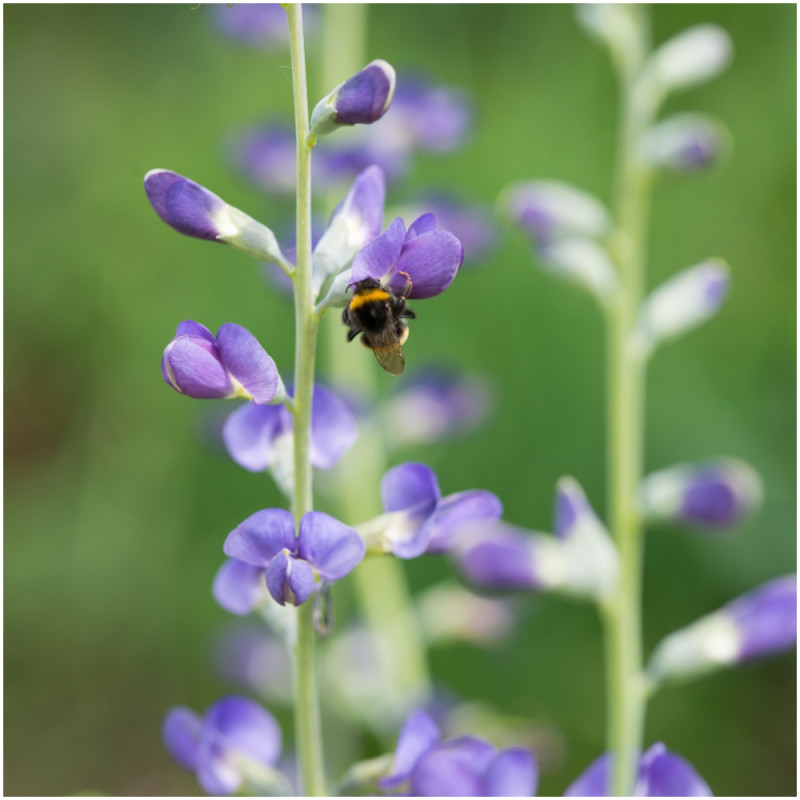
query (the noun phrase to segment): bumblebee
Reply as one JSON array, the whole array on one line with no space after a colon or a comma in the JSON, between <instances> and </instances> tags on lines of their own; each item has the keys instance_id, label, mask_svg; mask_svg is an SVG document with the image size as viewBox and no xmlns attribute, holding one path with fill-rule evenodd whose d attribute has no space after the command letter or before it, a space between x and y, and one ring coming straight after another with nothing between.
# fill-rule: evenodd
<instances>
[{"instance_id":1,"label":"bumblebee","mask_svg":"<svg viewBox=\"0 0 800 800\"><path fill-rule=\"evenodd\" d=\"M405 361L402 346L408 338L409 330L405 320L416 318L416 314L405 305L412 288L412 283L407 273L401 273L407 278L401 294L395 294L391 288L383 285L377 280L369 278L353 283L354 293L342 314L342 320L348 327L347 342L362 334L362 344L373 350L380 365L392 375L401 375L404 369Z\"/></svg>"}]
</instances>

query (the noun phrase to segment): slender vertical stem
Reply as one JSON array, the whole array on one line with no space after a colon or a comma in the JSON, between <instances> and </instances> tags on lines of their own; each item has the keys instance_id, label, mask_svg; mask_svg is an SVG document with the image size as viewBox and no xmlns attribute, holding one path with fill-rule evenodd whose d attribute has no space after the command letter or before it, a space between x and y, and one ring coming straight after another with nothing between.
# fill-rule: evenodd
<instances>
[{"instance_id":1,"label":"slender vertical stem","mask_svg":"<svg viewBox=\"0 0 800 800\"><path fill-rule=\"evenodd\" d=\"M644 428L644 365L628 345L642 297L645 271L645 245L649 205L649 175L637 157L636 145L651 116L650 106L637 90L641 64L647 49L647 33L641 10L632 10L638 17L640 40L621 65L620 128L615 180L614 215L616 224L614 245L621 289L618 301L608 310L607 365L608 508L610 525L620 553L620 578L618 591L605 612L606 635L607 729L608 749L615 757L610 790L613 795L626 796L633 792L642 745L646 701L642 671L641 616L643 549L643 531L637 507L637 489L643 474Z\"/></svg>"},{"instance_id":2,"label":"slender vertical stem","mask_svg":"<svg viewBox=\"0 0 800 800\"><path fill-rule=\"evenodd\" d=\"M309 123L302 16L300 4L285 4L289 27L297 144L297 265L294 282L296 326L296 344L293 425L294 451L294 489L293 508L296 524L313 507L311 467L309 457L314 371L318 322L314 313L311 280L311 214L310 149L306 142ZM324 763L314 659L314 634L310 602L297 609L297 629L295 691L295 714L296 744L304 790L307 796L325 796Z\"/></svg>"}]
</instances>

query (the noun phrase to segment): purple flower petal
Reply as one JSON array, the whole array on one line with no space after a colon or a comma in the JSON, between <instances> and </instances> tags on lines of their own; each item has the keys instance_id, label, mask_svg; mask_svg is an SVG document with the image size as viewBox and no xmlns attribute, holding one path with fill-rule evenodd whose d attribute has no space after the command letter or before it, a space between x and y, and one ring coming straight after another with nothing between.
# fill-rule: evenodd
<instances>
[{"instance_id":1,"label":"purple flower petal","mask_svg":"<svg viewBox=\"0 0 800 800\"><path fill-rule=\"evenodd\" d=\"M405 781L408 777L421 757L438 743L441 736L440 730L430 715L424 711L414 711L407 719L399 735L397 747L395 751L393 769L392 773L380 780L379 786L384 789L393 787Z\"/></svg>"},{"instance_id":2,"label":"purple flower petal","mask_svg":"<svg viewBox=\"0 0 800 800\"><path fill-rule=\"evenodd\" d=\"M789 575L769 582L729 603L724 609L733 615L741 637L739 660L744 661L769 655L794 646L797 638L797 588L795 575Z\"/></svg>"},{"instance_id":3,"label":"purple flower petal","mask_svg":"<svg viewBox=\"0 0 800 800\"><path fill-rule=\"evenodd\" d=\"M450 286L462 265L464 252L460 241L451 232L438 229L428 231L406 241L397 263L397 268L389 284L394 291L401 292L406 279L401 273L406 272L413 283L409 298L423 299L438 295Z\"/></svg>"},{"instance_id":4,"label":"purple flower petal","mask_svg":"<svg viewBox=\"0 0 800 800\"><path fill-rule=\"evenodd\" d=\"M228 372L222 363L216 344L207 340L207 338L181 334L166 346L162 359L162 375L167 383L180 393L199 399L216 399L230 397L234 391L234 385Z\"/></svg>"},{"instance_id":5,"label":"purple flower petal","mask_svg":"<svg viewBox=\"0 0 800 800\"><path fill-rule=\"evenodd\" d=\"M257 567L236 559L230 559L223 563L217 572L213 582L212 590L214 598L221 607L234 614L241 615L246 615L263 602L266 597L266 585L263 567Z\"/></svg>"},{"instance_id":6,"label":"purple flower petal","mask_svg":"<svg viewBox=\"0 0 800 800\"><path fill-rule=\"evenodd\" d=\"M462 737L438 746L423 755L419 760L411 775L411 793L418 796L446 796L469 797L484 795L484 789L482 777L495 755L495 749L488 743L473 737Z\"/></svg>"},{"instance_id":7,"label":"purple flower petal","mask_svg":"<svg viewBox=\"0 0 800 800\"><path fill-rule=\"evenodd\" d=\"M394 69L385 61L377 60L372 62L354 76L350 78L337 90L335 103L337 123L350 125L357 124L369 124L381 118L389 106L394 91L395 79Z\"/></svg>"},{"instance_id":8,"label":"purple flower petal","mask_svg":"<svg viewBox=\"0 0 800 800\"><path fill-rule=\"evenodd\" d=\"M365 552L364 542L357 532L334 518L322 512L309 512L301 519L298 540L298 551L300 556L313 566L322 578L327 581L334 581L343 578L363 559Z\"/></svg>"},{"instance_id":9,"label":"purple flower petal","mask_svg":"<svg viewBox=\"0 0 800 800\"><path fill-rule=\"evenodd\" d=\"M221 738L215 735L206 728L198 750L197 778L204 791L211 796L229 796L235 794L245 781L241 772L233 762L235 755L225 745Z\"/></svg>"},{"instance_id":10,"label":"purple flower petal","mask_svg":"<svg viewBox=\"0 0 800 800\"><path fill-rule=\"evenodd\" d=\"M406 235L406 241L413 239L420 235L436 230L436 217L431 213L425 213L418 217L409 228Z\"/></svg>"},{"instance_id":11,"label":"purple flower petal","mask_svg":"<svg viewBox=\"0 0 800 800\"><path fill-rule=\"evenodd\" d=\"M291 416L284 406L270 406L247 403L229 415L223 427L222 436L226 447L233 460L244 468L254 472L261 472L274 464L277 457L275 441L278 436L291 428Z\"/></svg>"},{"instance_id":12,"label":"purple flower petal","mask_svg":"<svg viewBox=\"0 0 800 800\"><path fill-rule=\"evenodd\" d=\"M317 385L314 389L311 425L310 458L312 465L322 469L328 469L334 466L354 444L358 434L356 420L346 403L337 395L321 386Z\"/></svg>"},{"instance_id":13,"label":"purple flower petal","mask_svg":"<svg viewBox=\"0 0 800 800\"><path fill-rule=\"evenodd\" d=\"M486 795L493 797L531 797L535 795L538 783L538 768L536 760L531 752L522 748L514 747L502 751L494 758L487 771L484 779L485 783Z\"/></svg>"},{"instance_id":14,"label":"purple flower petal","mask_svg":"<svg viewBox=\"0 0 800 800\"><path fill-rule=\"evenodd\" d=\"M221 31L231 37L255 46L275 46L288 41L288 27L285 10L277 3L237 3L235 4L214 4L210 7L213 13L214 21Z\"/></svg>"},{"instance_id":15,"label":"purple flower petal","mask_svg":"<svg viewBox=\"0 0 800 800\"><path fill-rule=\"evenodd\" d=\"M273 557L285 548L294 553L296 546L294 518L290 512L284 509L271 508L258 511L246 519L229 534L224 545L224 552L228 556L258 567L266 567Z\"/></svg>"},{"instance_id":16,"label":"purple flower petal","mask_svg":"<svg viewBox=\"0 0 800 800\"><path fill-rule=\"evenodd\" d=\"M381 494L384 508L387 512L419 509L426 513L431 513L440 500L441 496L436 476L432 469L421 463L408 462L397 466L389 470L384 476L381 483Z\"/></svg>"},{"instance_id":17,"label":"purple flower petal","mask_svg":"<svg viewBox=\"0 0 800 800\"><path fill-rule=\"evenodd\" d=\"M282 550L271 559L266 571L266 580L269 591L272 596L280 605L284 605L288 602L293 605L300 605L306 601L312 592L315 581L314 574L311 566L305 561L294 558L287 550Z\"/></svg>"},{"instance_id":18,"label":"purple flower petal","mask_svg":"<svg viewBox=\"0 0 800 800\"><path fill-rule=\"evenodd\" d=\"M405 238L405 227L402 218L396 218L390 225L385 232L370 242L354 256L350 282L355 283L370 278L380 281L392 270L403 249Z\"/></svg>"},{"instance_id":19,"label":"purple flower petal","mask_svg":"<svg viewBox=\"0 0 800 800\"><path fill-rule=\"evenodd\" d=\"M462 532L475 533L477 527L494 523L502 517L503 507L498 497L490 492L482 490L470 490L447 496L441 501L430 522L428 553L443 553L451 548Z\"/></svg>"},{"instance_id":20,"label":"purple flower petal","mask_svg":"<svg viewBox=\"0 0 800 800\"><path fill-rule=\"evenodd\" d=\"M706 783L693 767L682 757L668 751L663 743L656 743L641 756L639 766L639 776L635 793L640 796L660 797L714 796Z\"/></svg>"},{"instance_id":21,"label":"purple flower petal","mask_svg":"<svg viewBox=\"0 0 800 800\"><path fill-rule=\"evenodd\" d=\"M682 507L678 513L685 521L714 527L726 527L732 525L740 518L744 511L733 485L726 481L724 476L713 470L703 470L697 472L685 489Z\"/></svg>"},{"instance_id":22,"label":"purple flower petal","mask_svg":"<svg viewBox=\"0 0 800 800\"><path fill-rule=\"evenodd\" d=\"M275 396L280 383L280 379L273 360L249 331L242 327L233 323L226 323L221 326L217 334L217 346L224 365L227 369L242 385L252 397L255 403L262 404L270 402Z\"/></svg>"},{"instance_id":23,"label":"purple flower petal","mask_svg":"<svg viewBox=\"0 0 800 800\"><path fill-rule=\"evenodd\" d=\"M604 754L595 760L576 780L572 782L563 795L566 796L603 797L609 794L608 789L611 766L611 759L608 754Z\"/></svg>"},{"instance_id":24,"label":"purple flower petal","mask_svg":"<svg viewBox=\"0 0 800 800\"><path fill-rule=\"evenodd\" d=\"M215 338L209 329L197 322L192 320L186 320L179 323L176 331L175 337L184 335L204 339L213 344L217 343Z\"/></svg>"},{"instance_id":25,"label":"purple flower petal","mask_svg":"<svg viewBox=\"0 0 800 800\"><path fill-rule=\"evenodd\" d=\"M181 233L198 238L214 241L221 232L215 220L215 216L226 209L226 204L219 197L193 181L168 170L157 169L149 171L145 178L145 191L152 206L162 220Z\"/></svg>"},{"instance_id":26,"label":"purple flower petal","mask_svg":"<svg viewBox=\"0 0 800 800\"><path fill-rule=\"evenodd\" d=\"M537 570L537 547L533 535L517 532L509 526L497 527L491 534L455 552L461 570L469 580L480 586L492 589L535 589L541 586L542 582Z\"/></svg>"},{"instance_id":27,"label":"purple flower petal","mask_svg":"<svg viewBox=\"0 0 800 800\"><path fill-rule=\"evenodd\" d=\"M198 748L203 726L203 722L199 716L189 709L184 707L177 707L170 710L164 720L162 727L162 737L166 748L172 757L182 766L186 769L192 771L196 770Z\"/></svg>"},{"instance_id":28,"label":"purple flower petal","mask_svg":"<svg viewBox=\"0 0 800 800\"><path fill-rule=\"evenodd\" d=\"M209 708L204 718L204 724L224 740L226 746L253 759L259 763L268 766L274 765L279 757L281 748L281 731L274 717L259 705L243 697L231 696L220 700Z\"/></svg>"}]
</instances>

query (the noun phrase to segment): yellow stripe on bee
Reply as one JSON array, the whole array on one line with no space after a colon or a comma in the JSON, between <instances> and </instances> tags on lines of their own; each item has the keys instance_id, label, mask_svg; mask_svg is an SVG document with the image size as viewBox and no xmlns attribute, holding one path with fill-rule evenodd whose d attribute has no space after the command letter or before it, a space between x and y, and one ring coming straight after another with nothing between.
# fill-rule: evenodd
<instances>
[{"instance_id":1,"label":"yellow stripe on bee","mask_svg":"<svg viewBox=\"0 0 800 800\"><path fill-rule=\"evenodd\" d=\"M354 310L368 303L376 301L385 301L389 299L389 294L382 289L376 288L365 292L354 295L350 302L349 307Z\"/></svg>"}]
</instances>

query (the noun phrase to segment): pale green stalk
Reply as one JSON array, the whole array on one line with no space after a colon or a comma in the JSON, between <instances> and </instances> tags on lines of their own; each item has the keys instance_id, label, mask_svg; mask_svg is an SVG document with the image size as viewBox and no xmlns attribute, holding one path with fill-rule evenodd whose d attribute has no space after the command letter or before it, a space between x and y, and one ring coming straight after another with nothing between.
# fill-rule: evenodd
<instances>
[{"instance_id":1,"label":"pale green stalk","mask_svg":"<svg viewBox=\"0 0 800 800\"><path fill-rule=\"evenodd\" d=\"M313 509L311 467L309 457L311 418L318 319L314 313L311 279L311 216L310 149L306 142L309 124L302 18L301 7L297 4L285 4L289 27L297 144L297 265L294 280L296 335L293 424L294 452L294 484L293 511L297 525L303 515ZM314 631L312 621L312 602L307 602L297 608L297 627L295 689L295 712L296 746L306 796L326 796L324 762L314 658Z\"/></svg>"},{"instance_id":2,"label":"pale green stalk","mask_svg":"<svg viewBox=\"0 0 800 800\"><path fill-rule=\"evenodd\" d=\"M423 640L402 562L390 557L368 559L355 570L352 578L365 619L376 640L379 665L389 697L399 711L405 705L424 704L432 695L432 687ZM359 439L346 466L338 471L337 492L344 519L354 524L382 513L379 500L381 478L388 468L385 438L380 430L362 428ZM320 96L361 69L366 63L367 4L328 4L324 8L322 55L324 87L320 87ZM373 357L355 343L348 343L338 313L329 313L325 340L328 369L337 379L357 391L370 403L376 403L378 394L377 375L379 368Z\"/></svg>"},{"instance_id":3,"label":"pale green stalk","mask_svg":"<svg viewBox=\"0 0 800 800\"><path fill-rule=\"evenodd\" d=\"M647 48L647 33L644 18L638 24L640 39L620 65L620 128L614 191L614 215L616 224L613 243L621 289L618 300L607 312L607 435L609 523L620 553L620 577L618 591L604 609L606 662L607 724L607 750L615 756L610 794L627 797L633 791L643 739L646 704L645 682L642 673L642 624L641 619L643 544L643 529L636 502L637 488L643 476L645 363L630 348L631 334L644 291L646 235L649 212L649 172L636 156L635 145L653 115L648 99L637 91L637 79ZM638 16L644 12L631 9Z\"/></svg>"}]
</instances>

